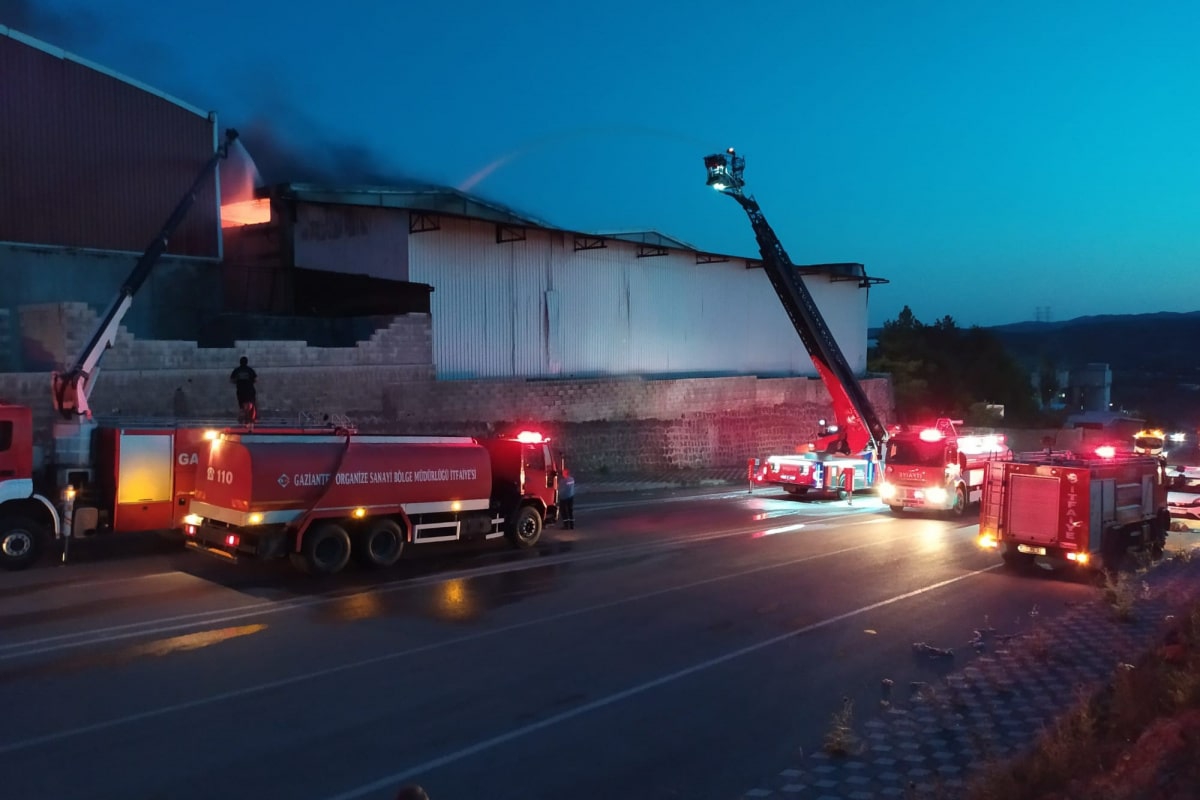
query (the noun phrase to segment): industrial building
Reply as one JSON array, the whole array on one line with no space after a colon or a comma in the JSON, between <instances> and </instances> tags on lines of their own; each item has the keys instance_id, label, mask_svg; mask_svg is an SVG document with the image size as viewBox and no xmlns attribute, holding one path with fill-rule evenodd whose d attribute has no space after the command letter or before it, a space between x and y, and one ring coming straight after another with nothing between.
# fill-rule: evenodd
<instances>
[{"instance_id":1,"label":"industrial building","mask_svg":"<svg viewBox=\"0 0 1200 800\"><path fill-rule=\"evenodd\" d=\"M255 210L240 209L247 225L225 229L231 274L244 277L244 291L235 301L246 308L287 313L299 311L266 289L287 284L287 276L312 271L429 287L436 373L439 378L643 376L812 375L815 369L756 260L703 252L657 232L595 234L566 231L450 189L337 188L287 184L262 191ZM868 276L860 263L803 266L807 283L853 369L863 372L866 359L867 288L881 279Z\"/></svg>"},{"instance_id":2,"label":"industrial building","mask_svg":"<svg viewBox=\"0 0 1200 800\"><path fill-rule=\"evenodd\" d=\"M24 304L78 300L105 307L217 145L217 116L17 31L0 26L0 247L0 342L0 369L19 367L16 308ZM211 276L222 258L218 182L213 180L202 186L190 211L126 321L132 330L144 335L174 336L186 332L176 326L179 308L195 308L199 314L216 310L220 298Z\"/></svg>"},{"instance_id":3,"label":"industrial building","mask_svg":"<svg viewBox=\"0 0 1200 800\"><path fill-rule=\"evenodd\" d=\"M604 233L570 231L448 188L335 187L293 184L260 187L255 198L222 203L220 179L207 183L126 321L128 330L140 339L184 339L215 347L249 339L303 339L316 346L347 346L403 313L430 314L435 375L442 380L496 378L680 377L813 375L816 371L755 259L705 252L658 232ZM0 26L0 69L6 77L0 103L0 279L7 288L0 303L0 339L10 343L0 358L0 369L21 370L17 308L26 304L75 300L103 308L219 141L218 117L27 36ZM859 263L802 266L809 287L855 372L866 370L868 292L876 282ZM747 224L732 213L730 225Z\"/></svg>"}]
</instances>

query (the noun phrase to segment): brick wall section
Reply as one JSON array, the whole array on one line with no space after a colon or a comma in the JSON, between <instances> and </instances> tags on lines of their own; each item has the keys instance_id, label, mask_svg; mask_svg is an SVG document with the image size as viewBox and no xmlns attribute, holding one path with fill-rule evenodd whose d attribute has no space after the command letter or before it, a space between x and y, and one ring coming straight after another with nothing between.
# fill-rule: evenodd
<instances>
[{"instance_id":1,"label":"brick wall section","mask_svg":"<svg viewBox=\"0 0 1200 800\"><path fill-rule=\"evenodd\" d=\"M122 331L102 362L91 404L97 416L235 419L234 396L227 379L239 356L247 355L258 373L261 416L295 419L300 411L351 415L364 432L485 435L534 425L558 440L580 470L630 471L738 466L750 457L794 450L833 409L819 379L742 377L651 380L638 377L557 381L511 380L434 381L430 316L414 314L399 317L354 348L317 348L301 342L240 341L235 348L200 348L194 342L140 340ZM0 397L34 407L40 436L48 436L51 419L49 369L73 357L96 324L96 314L80 303L21 308L22 349L41 356L46 372L0 375ZM863 386L885 420L893 417L890 383L885 379L867 379Z\"/></svg>"}]
</instances>

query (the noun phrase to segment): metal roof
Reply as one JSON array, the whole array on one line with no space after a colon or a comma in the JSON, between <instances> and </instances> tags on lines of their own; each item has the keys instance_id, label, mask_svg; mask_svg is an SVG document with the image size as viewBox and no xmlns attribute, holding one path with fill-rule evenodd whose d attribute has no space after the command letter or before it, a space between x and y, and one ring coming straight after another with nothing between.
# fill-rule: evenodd
<instances>
[{"instance_id":1,"label":"metal roof","mask_svg":"<svg viewBox=\"0 0 1200 800\"><path fill-rule=\"evenodd\" d=\"M615 239L638 243L691 251L700 252L698 248L675 237L671 237L654 230L646 230L644 231L625 231L605 232L590 234L600 238Z\"/></svg>"},{"instance_id":2,"label":"metal roof","mask_svg":"<svg viewBox=\"0 0 1200 800\"><path fill-rule=\"evenodd\" d=\"M125 83L144 92L158 97L206 119L210 116L210 112L201 109L134 79L60 48L1 24L0 25L0 36L7 37L61 59L72 62Z\"/></svg>"},{"instance_id":3,"label":"metal roof","mask_svg":"<svg viewBox=\"0 0 1200 800\"><path fill-rule=\"evenodd\" d=\"M389 187L383 186L328 186L315 184L285 183L258 189L258 195L279 199L291 199L305 202L406 209L441 213L477 219L555 230L561 230L546 222L499 204L448 187L430 186Z\"/></svg>"},{"instance_id":4,"label":"metal roof","mask_svg":"<svg viewBox=\"0 0 1200 800\"><path fill-rule=\"evenodd\" d=\"M715 263L734 260L745 260L748 268L761 266L761 261L737 255L710 253L680 239L652 230L593 233L564 229L499 203L481 198L452 188L432 185L388 186L335 186L301 183L283 183L257 189L260 197L308 202L402 209L438 213L573 234L576 238L589 240L590 244L575 249L592 249L603 246L603 239L637 243L641 249L659 251L651 254L660 255L669 249L696 253L698 263ZM879 283L889 283L886 279L868 276L863 264L847 262L796 266L803 275L826 275L833 281L857 281L861 289Z\"/></svg>"}]
</instances>

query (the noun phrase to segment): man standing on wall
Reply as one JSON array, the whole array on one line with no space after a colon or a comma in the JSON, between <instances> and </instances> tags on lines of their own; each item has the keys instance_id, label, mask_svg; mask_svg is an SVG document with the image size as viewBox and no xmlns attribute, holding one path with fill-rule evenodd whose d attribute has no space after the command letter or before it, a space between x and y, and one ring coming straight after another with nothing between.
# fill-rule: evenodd
<instances>
[{"instance_id":1,"label":"man standing on wall","mask_svg":"<svg viewBox=\"0 0 1200 800\"><path fill-rule=\"evenodd\" d=\"M253 425L257 418L256 397L256 387L257 373L249 366L247 356L240 357L239 366L232 371L230 378L230 382L235 384L237 400L239 409L239 420L240 424Z\"/></svg>"}]
</instances>

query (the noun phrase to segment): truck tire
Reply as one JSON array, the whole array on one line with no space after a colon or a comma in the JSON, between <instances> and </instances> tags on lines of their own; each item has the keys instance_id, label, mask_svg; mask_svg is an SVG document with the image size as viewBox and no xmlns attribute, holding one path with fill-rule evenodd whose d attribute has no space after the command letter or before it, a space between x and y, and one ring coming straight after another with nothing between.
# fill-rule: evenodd
<instances>
[{"instance_id":1,"label":"truck tire","mask_svg":"<svg viewBox=\"0 0 1200 800\"><path fill-rule=\"evenodd\" d=\"M380 519L372 522L357 535L354 544L354 552L357 560L365 566L376 568L385 568L394 565L401 557L405 544L404 529L391 519Z\"/></svg>"},{"instance_id":2,"label":"truck tire","mask_svg":"<svg viewBox=\"0 0 1200 800\"><path fill-rule=\"evenodd\" d=\"M954 504L949 510L949 515L956 518L961 517L965 514L967 503L965 489L961 486L957 486L955 493L955 500Z\"/></svg>"},{"instance_id":3,"label":"truck tire","mask_svg":"<svg viewBox=\"0 0 1200 800\"><path fill-rule=\"evenodd\" d=\"M332 575L344 568L349 560L352 550L350 537L344 528L334 523L325 522L316 524L305 533L300 554L293 553L292 562L310 575Z\"/></svg>"},{"instance_id":4,"label":"truck tire","mask_svg":"<svg viewBox=\"0 0 1200 800\"><path fill-rule=\"evenodd\" d=\"M541 515L535 507L529 505L521 507L508 532L508 537L513 546L522 549L530 548L538 542L543 528L543 521Z\"/></svg>"},{"instance_id":5,"label":"truck tire","mask_svg":"<svg viewBox=\"0 0 1200 800\"><path fill-rule=\"evenodd\" d=\"M11 516L0 519L0 567L9 570L19 570L27 568L35 562L44 546L49 532L41 525L23 516Z\"/></svg>"}]
</instances>

